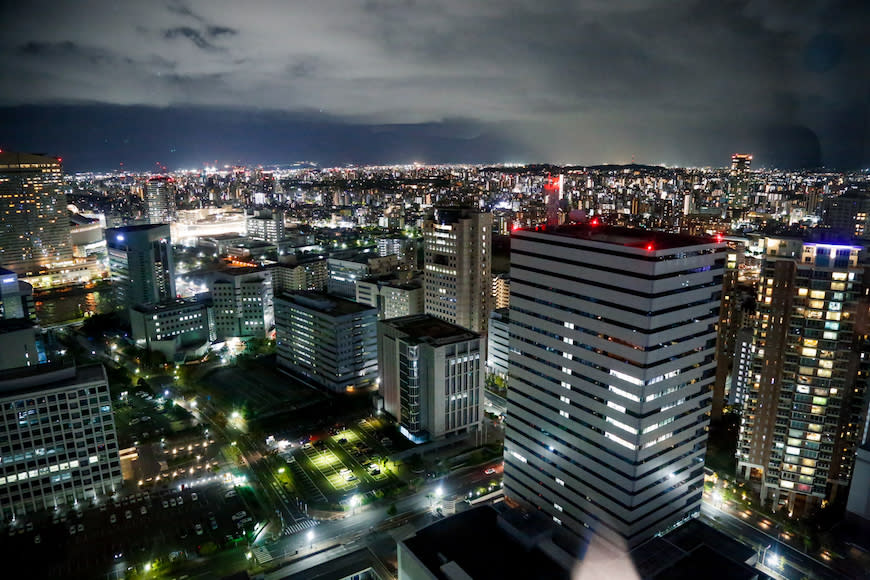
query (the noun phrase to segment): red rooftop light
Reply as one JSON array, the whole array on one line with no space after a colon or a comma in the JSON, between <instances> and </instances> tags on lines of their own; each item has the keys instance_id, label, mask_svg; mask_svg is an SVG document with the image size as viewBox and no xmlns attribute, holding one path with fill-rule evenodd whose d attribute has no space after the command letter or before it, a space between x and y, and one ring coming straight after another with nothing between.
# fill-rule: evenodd
<instances>
[{"instance_id":1,"label":"red rooftop light","mask_svg":"<svg viewBox=\"0 0 870 580\"><path fill-rule=\"evenodd\" d=\"M593 226L597 226L599 225L599 221L598 218L594 218L590 221L590 225Z\"/></svg>"},{"instance_id":2,"label":"red rooftop light","mask_svg":"<svg viewBox=\"0 0 870 580\"><path fill-rule=\"evenodd\" d=\"M654 246L653 243L648 243L646 247L647 252L648 251L652 251L654 250Z\"/></svg>"}]
</instances>

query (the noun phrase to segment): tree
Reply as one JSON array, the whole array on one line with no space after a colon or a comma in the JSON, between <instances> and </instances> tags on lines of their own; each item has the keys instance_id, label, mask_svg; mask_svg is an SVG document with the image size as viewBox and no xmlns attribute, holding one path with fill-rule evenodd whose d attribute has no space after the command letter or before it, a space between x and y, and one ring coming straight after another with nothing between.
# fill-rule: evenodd
<instances>
[{"instance_id":1,"label":"tree","mask_svg":"<svg viewBox=\"0 0 870 580\"><path fill-rule=\"evenodd\" d=\"M397 507L395 503L391 503L391 504L387 510L387 515L391 517L396 515L397 513Z\"/></svg>"}]
</instances>

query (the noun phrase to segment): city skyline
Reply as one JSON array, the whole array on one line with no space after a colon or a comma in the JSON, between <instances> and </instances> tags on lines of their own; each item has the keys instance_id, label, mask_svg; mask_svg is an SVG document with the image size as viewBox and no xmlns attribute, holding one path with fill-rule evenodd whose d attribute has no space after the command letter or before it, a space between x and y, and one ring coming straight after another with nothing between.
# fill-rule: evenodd
<instances>
[{"instance_id":1,"label":"city skyline","mask_svg":"<svg viewBox=\"0 0 870 580\"><path fill-rule=\"evenodd\" d=\"M858 168L868 164L866 50L862 49L861 28L870 7L856 2L795 7L783 2L716 5L650 0L627 7L598 2L529 4L520 1L497 4L371 2L338 10L328 2L280 8L262 4L250 12L231 5L173 2L158 6L116 6L97 1L82 5L5 5L4 17L17 23L0 44L4 93L0 101L0 148L62 155L73 170L96 169L199 166L205 162L273 163L310 159L324 165L351 163L463 162L660 163L671 165L717 165L734 151L755 151L755 166Z\"/></svg>"}]
</instances>

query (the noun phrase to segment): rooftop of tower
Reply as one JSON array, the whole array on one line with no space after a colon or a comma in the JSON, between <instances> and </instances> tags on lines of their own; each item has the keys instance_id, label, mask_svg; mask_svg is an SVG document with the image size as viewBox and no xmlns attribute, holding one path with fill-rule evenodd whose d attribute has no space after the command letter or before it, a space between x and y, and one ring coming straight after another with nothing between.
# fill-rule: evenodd
<instances>
[{"instance_id":1,"label":"rooftop of tower","mask_svg":"<svg viewBox=\"0 0 870 580\"><path fill-rule=\"evenodd\" d=\"M411 340L408 342L432 344L438 346L480 338L478 334L470 330L427 314L415 314L386 320L381 323L388 325L405 334Z\"/></svg>"},{"instance_id":2,"label":"rooftop of tower","mask_svg":"<svg viewBox=\"0 0 870 580\"><path fill-rule=\"evenodd\" d=\"M37 168L32 166L42 166L47 165L58 166L62 163L60 158L28 153L0 151L0 169L14 169L25 170Z\"/></svg>"},{"instance_id":3,"label":"rooftop of tower","mask_svg":"<svg viewBox=\"0 0 870 580\"><path fill-rule=\"evenodd\" d=\"M605 225L594 218L586 223L570 224L555 226L543 225L525 229L515 230L513 235L520 235L524 232L536 232L551 235L591 241L647 250L661 250L695 246L717 244L722 242L720 238L694 236L634 228L630 228Z\"/></svg>"}]
</instances>

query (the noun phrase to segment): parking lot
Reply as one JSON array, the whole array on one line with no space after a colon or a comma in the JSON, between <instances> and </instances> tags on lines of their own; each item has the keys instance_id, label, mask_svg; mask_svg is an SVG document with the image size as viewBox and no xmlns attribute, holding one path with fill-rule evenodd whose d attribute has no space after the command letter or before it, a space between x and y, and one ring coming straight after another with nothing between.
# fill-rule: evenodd
<instances>
[{"instance_id":1,"label":"parking lot","mask_svg":"<svg viewBox=\"0 0 870 580\"><path fill-rule=\"evenodd\" d=\"M377 420L363 419L354 424L335 427L298 447L292 452L291 466L298 489L312 503L346 503L351 496L370 492L387 487L395 483L396 479L385 467L384 462L394 444L389 438L379 437L380 424Z\"/></svg>"},{"instance_id":2,"label":"parking lot","mask_svg":"<svg viewBox=\"0 0 870 580\"><path fill-rule=\"evenodd\" d=\"M93 577L158 559L183 558L231 546L248 533L253 532L263 514L250 490L228 487L219 477L193 488L175 488L135 494L108 502L101 506L69 511L39 514L36 520L18 521L8 532L4 542L7 553L37 558L42 575L50 577Z\"/></svg>"}]
</instances>

